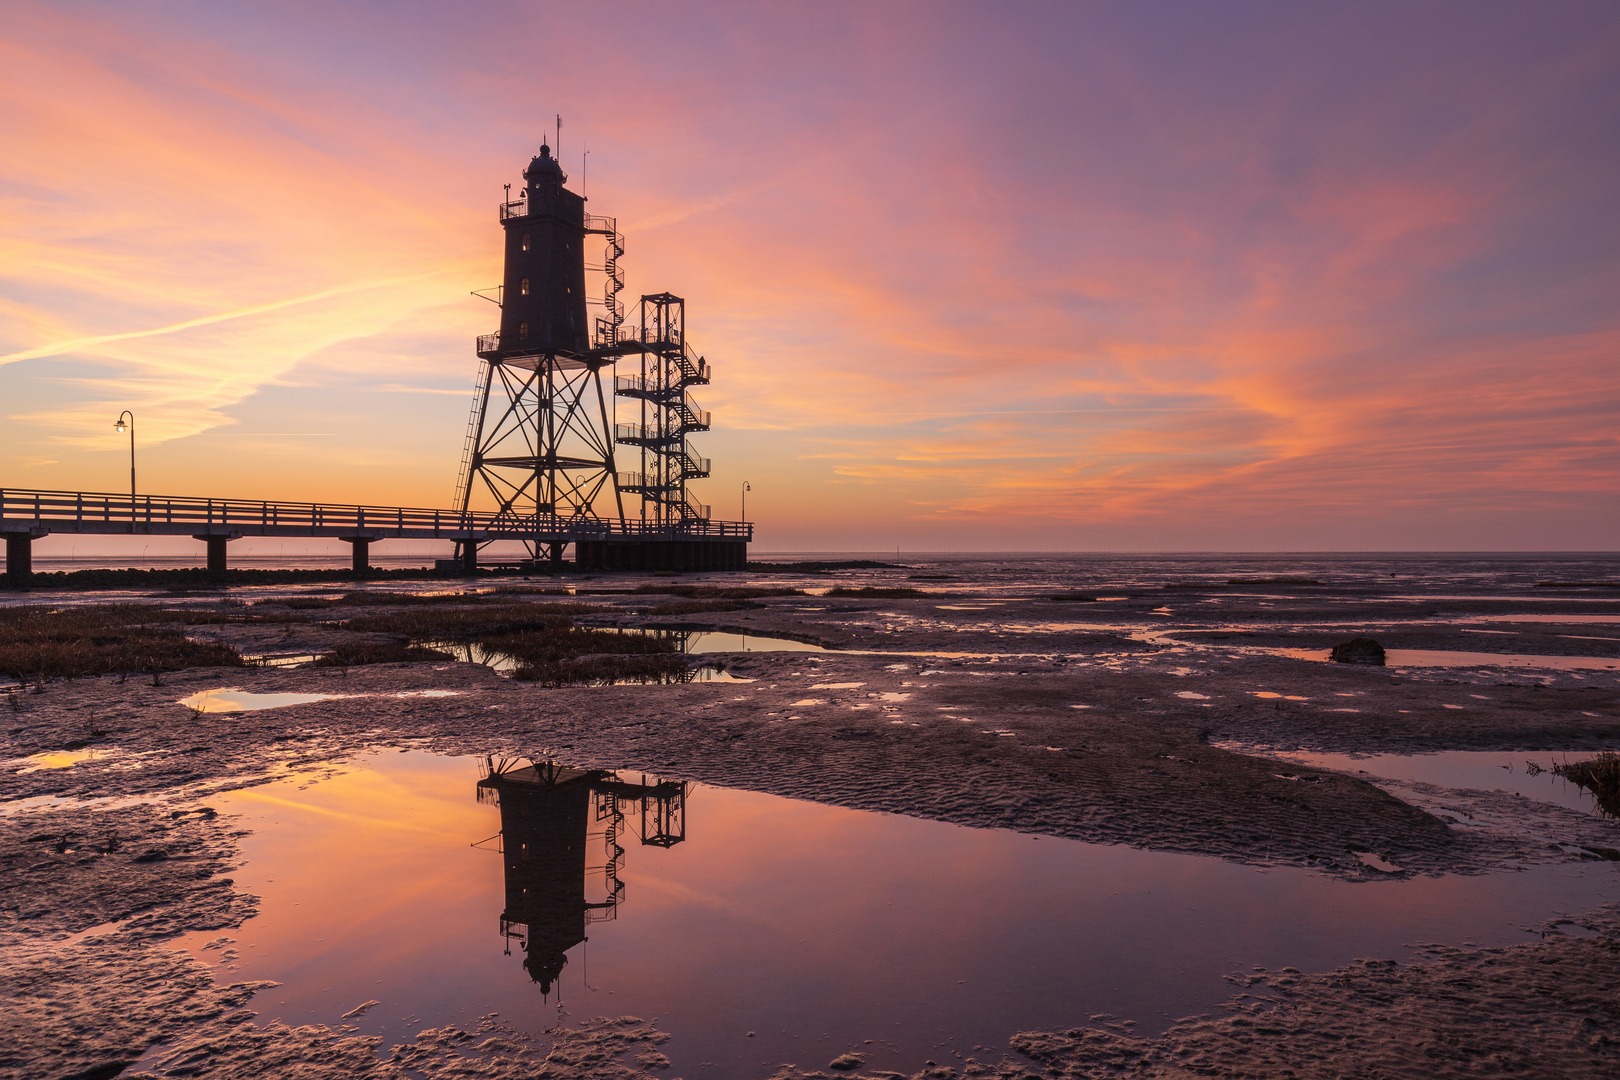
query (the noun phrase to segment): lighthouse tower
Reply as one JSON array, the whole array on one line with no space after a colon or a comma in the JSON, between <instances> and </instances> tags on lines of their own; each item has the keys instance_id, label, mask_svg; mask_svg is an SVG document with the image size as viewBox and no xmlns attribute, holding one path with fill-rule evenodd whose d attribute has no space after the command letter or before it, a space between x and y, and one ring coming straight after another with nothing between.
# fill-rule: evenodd
<instances>
[{"instance_id":1,"label":"lighthouse tower","mask_svg":"<svg viewBox=\"0 0 1620 1080\"><path fill-rule=\"evenodd\" d=\"M710 508L692 497L687 484L711 476L711 463L692 446L692 436L710 430L710 414L694 401L691 390L709 384L711 367L687 342L684 299L666 292L642 296L631 321L622 302L624 241L613 218L590 215L548 146L543 145L524 170L520 193L501 202L499 217L504 233L504 271L501 286L476 293L501 307L499 331L478 337L479 372L456 491L463 565L476 566L475 546L493 536L523 535L530 557L560 567L564 548L572 543L578 566L599 569L742 570L752 530L746 522L711 521ZM635 367L624 375L602 374L622 359ZM601 282L600 296L588 296L588 282ZM616 402L626 422L615 423ZM640 501L627 514L626 498ZM625 460L615 462L616 441Z\"/></svg>"},{"instance_id":2,"label":"lighthouse tower","mask_svg":"<svg viewBox=\"0 0 1620 1080\"><path fill-rule=\"evenodd\" d=\"M565 189L566 176L546 145L523 172L526 183L519 202L506 204L503 222L505 229L505 266L499 351L508 356L559 354L580 357L590 349L584 263L585 220L584 197Z\"/></svg>"},{"instance_id":3,"label":"lighthouse tower","mask_svg":"<svg viewBox=\"0 0 1620 1080\"><path fill-rule=\"evenodd\" d=\"M479 337L480 372L456 494L462 511L493 508L501 518L519 520L531 535L530 556L560 562L563 547L607 518L625 517L616 481L612 439L611 388L604 390L600 371L618 358L612 346L622 317L613 283L623 288L616 257L624 250L610 219L587 219L584 197L566 188L567 177L545 144L523 172L525 182L518 199L501 203L505 264L502 286L489 297L501 307L500 331ZM593 348L586 290L585 242L589 234L607 234L611 262L606 315L596 321L601 348Z\"/></svg>"}]
</instances>

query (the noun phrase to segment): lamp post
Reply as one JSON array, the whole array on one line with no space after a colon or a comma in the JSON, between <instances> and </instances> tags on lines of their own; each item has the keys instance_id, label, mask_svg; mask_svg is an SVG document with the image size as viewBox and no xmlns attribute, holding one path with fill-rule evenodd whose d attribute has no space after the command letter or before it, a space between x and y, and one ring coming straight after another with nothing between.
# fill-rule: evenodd
<instances>
[{"instance_id":1,"label":"lamp post","mask_svg":"<svg viewBox=\"0 0 1620 1080\"><path fill-rule=\"evenodd\" d=\"M741 496L742 504L741 521L746 524L746 494L751 490L751 486L749 482L745 480L742 485L742 492Z\"/></svg>"},{"instance_id":2,"label":"lamp post","mask_svg":"<svg viewBox=\"0 0 1620 1080\"><path fill-rule=\"evenodd\" d=\"M121 433L128 429L130 436L131 513L130 530L134 532L136 516L136 483L135 460L134 423L133 413L128 410L123 410L115 424L115 430Z\"/></svg>"}]
</instances>

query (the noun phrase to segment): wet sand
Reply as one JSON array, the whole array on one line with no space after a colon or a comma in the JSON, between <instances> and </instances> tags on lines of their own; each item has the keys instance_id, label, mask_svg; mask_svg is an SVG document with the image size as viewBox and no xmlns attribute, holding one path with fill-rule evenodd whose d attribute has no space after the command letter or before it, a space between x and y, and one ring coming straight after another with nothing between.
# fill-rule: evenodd
<instances>
[{"instance_id":1,"label":"wet sand","mask_svg":"<svg viewBox=\"0 0 1620 1080\"><path fill-rule=\"evenodd\" d=\"M936 584L878 571L850 582L955 593L904 599L765 598L737 611L649 616L661 596L580 596L603 608L582 625L677 627L788 636L831 651L716 655L736 681L547 689L464 663L192 670L150 680L105 678L53 683L6 704L8 759L78 748L98 754L61 769L13 761L0 776L0 864L6 877L0 922L6 953L0 1068L18 1076L69 1075L136 1059L158 1040L172 1049L122 1073L187 1061L203 1075L333 1075L585 1075L658 1073L657 1030L640 1021L536 1040L514 1031L430 1032L408 1048L379 1048L343 1030L252 1025L250 988L217 986L195 962L161 946L178 932L238 926L254 905L226 881L236 850L230 821L197 812L211 793L328 765L366 748L395 746L462 754L553 754L577 764L638 770L840 805L1272 866L1302 866L1351 879L1461 872L1620 856L1620 826L1598 816L1507 794L1365 779L1220 747L1334 752L1491 750L1514 754L1612 749L1620 740L1620 674L1607 669L1385 668L1330 664L1263 651L1320 648L1365 632L1392 648L1620 658L1620 626L1544 619L1614 614L1619 606L1580 592L1450 598L1349 589L1133 589L1116 600L1054 602L985 574ZM1080 1017L1067 1033L1022 1034L968 1062L939 1062L959 1075L1401 1075L1461 1070L1485 1061L1539 1075L1608 1075L1616 1068L1620 1017L1591 1003L1605 988L1612 1003L1620 932L1608 909L1587 918L1596 935L1499 950L1440 949L1418 964L1266 977L1226 1015L1181 1023L1157 1040L1135 1040L1111 1021ZM187 630L253 652L321 652L347 634L331 626L222 624ZM194 714L180 699L216 688L337 696L282 708ZM1489 1036L1464 1029L1470 1010L1492 1016ZM143 803L52 804L54 795Z\"/></svg>"}]
</instances>

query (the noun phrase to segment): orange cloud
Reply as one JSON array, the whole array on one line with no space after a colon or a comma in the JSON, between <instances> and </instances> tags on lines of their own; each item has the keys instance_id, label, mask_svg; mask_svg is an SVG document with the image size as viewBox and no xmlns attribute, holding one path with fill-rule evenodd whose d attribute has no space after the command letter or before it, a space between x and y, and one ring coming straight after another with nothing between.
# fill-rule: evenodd
<instances>
[{"instance_id":1,"label":"orange cloud","mask_svg":"<svg viewBox=\"0 0 1620 1080\"><path fill-rule=\"evenodd\" d=\"M1219 47L1180 52L1184 30L1123 13L1055 12L1038 27L970 11L921 26L903 10L702 12L683 22L643 11L603 50L586 14L524 8L478 10L451 24L400 11L350 25L293 7L189 19L14 4L0 52L0 218L0 385L7 484L97 488L119 473L106 417L133 406L156 471L173 490L443 503L460 451L474 336L494 313L465 294L499 277L495 200L560 110L569 172L589 141L591 212L616 215L629 240L630 295L667 289L689 298L690 330L718 376L697 395L719 426L701 442L718 469L703 495L721 510L743 478L780 537L831 538L850 515L912 547L1177 542L1221 521L1240 545L1310 546L1363 519L1417 543L1459 546L1488 518L1530 546L1596 545L1612 534L1616 431L1613 192L1620 170L1603 112L1616 20L1559 12L1527 28L1506 15L1429 39L1411 27L1399 46L1348 14L1315 25L1214 20ZM253 436L224 457L197 442L223 430ZM555 65L536 70L522 41L552 41Z\"/></svg>"}]
</instances>

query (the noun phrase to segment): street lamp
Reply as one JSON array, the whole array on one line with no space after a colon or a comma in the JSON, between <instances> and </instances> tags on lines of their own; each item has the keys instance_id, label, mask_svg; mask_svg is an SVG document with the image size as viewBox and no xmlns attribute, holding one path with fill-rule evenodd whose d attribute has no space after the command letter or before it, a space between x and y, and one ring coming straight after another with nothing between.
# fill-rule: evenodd
<instances>
[{"instance_id":1,"label":"street lamp","mask_svg":"<svg viewBox=\"0 0 1620 1080\"><path fill-rule=\"evenodd\" d=\"M115 430L121 433L128 429L130 436L131 511L131 531L134 530L136 515L136 484L135 461L134 422L133 413L128 410L123 410L115 424Z\"/></svg>"},{"instance_id":2,"label":"street lamp","mask_svg":"<svg viewBox=\"0 0 1620 1080\"><path fill-rule=\"evenodd\" d=\"M742 506L741 521L746 523L746 494L751 490L751 486L749 482L745 480L742 485Z\"/></svg>"}]
</instances>

